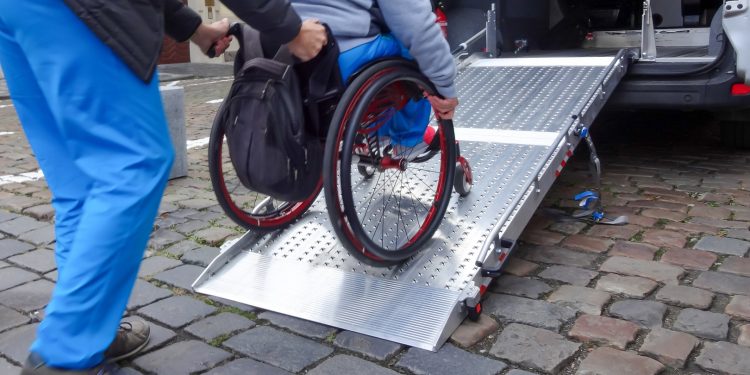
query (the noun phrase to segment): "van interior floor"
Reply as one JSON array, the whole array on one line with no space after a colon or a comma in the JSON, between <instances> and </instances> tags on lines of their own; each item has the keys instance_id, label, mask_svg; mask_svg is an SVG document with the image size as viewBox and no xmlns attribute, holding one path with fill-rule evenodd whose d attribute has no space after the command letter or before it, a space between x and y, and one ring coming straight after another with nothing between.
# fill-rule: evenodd
<instances>
[{"instance_id":1,"label":"van interior floor","mask_svg":"<svg viewBox=\"0 0 750 375\"><path fill-rule=\"evenodd\" d=\"M534 50L515 54L511 52L505 52L501 54L500 58L548 57L593 57L614 56L621 50L617 48L581 48L579 49L553 50ZM693 47L665 46L657 48L657 55L659 58L704 57L710 57L707 47Z\"/></svg>"}]
</instances>

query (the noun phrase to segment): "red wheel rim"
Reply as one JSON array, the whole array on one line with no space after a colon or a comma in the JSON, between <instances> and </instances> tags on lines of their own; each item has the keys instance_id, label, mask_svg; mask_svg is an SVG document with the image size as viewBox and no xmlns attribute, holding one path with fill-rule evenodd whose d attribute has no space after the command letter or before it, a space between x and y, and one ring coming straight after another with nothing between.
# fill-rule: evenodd
<instances>
[{"instance_id":1,"label":"red wheel rim","mask_svg":"<svg viewBox=\"0 0 750 375\"><path fill-rule=\"evenodd\" d=\"M313 203L322 187L322 177L319 181L314 193L310 197L303 201L293 203L276 214L272 216L264 217L258 217L252 216L236 205L228 190L224 179L222 158L223 148L223 141L218 151L217 160L218 160L217 167L219 183L222 195L233 214L240 220L248 224L261 228L271 228L285 225L295 219ZM222 131L221 136L223 140L224 136Z\"/></svg>"}]
</instances>

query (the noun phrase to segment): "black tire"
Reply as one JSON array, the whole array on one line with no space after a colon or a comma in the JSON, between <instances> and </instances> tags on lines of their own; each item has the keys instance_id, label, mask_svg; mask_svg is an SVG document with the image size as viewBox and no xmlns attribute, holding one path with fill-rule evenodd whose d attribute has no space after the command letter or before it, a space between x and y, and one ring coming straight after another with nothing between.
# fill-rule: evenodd
<instances>
[{"instance_id":1,"label":"black tire","mask_svg":"<svg viewBox=\"0 0 750 375\"><path fill-rule=\"evenodd\" d=\"M312 196L301 202L284 202L271 199L244 187L236 176L235 171L226 152L225 133L220 117L222 113L223 106L218 112L211 130L208 147L208 163L210 176L213 189L219 204L229 218L245 229L263 232L270 231L286 227L307 211L318 195L322 187L322 180L318 185ZM266 202L263 208L272 208L263 212L256 210L248 210L249 199L254 199L252 206L259 209L258 203Z\"/></svg>"},{"instance_id":2,"label":"black tire","mask_svg":"<svg viewBox=\"0 0 750 375\"><path fill-rule=\"evenodd\" d=\"M372 66L361 73L350 85L342 97L332 121L325 149L323 180L329 216L340 241L355 257L369 265L382 266L394 265L414 255L430 240L442 221L450 199L456 159L453 126L449 120L439 122L440 151L435 153L439 159L430 159L439 164L439 170L429 170L437 180L434 197L431 193L421 195L434 198L432 205L426 205L413 194L404 200L403 186L396 192L393 187L387 202L383 197L383 222L393 194L399 194L398 205L399 218L401 218L401 203L411 204L417 220L418 229L406 228L406 220L396 222L396 246L388 249L384 240L385 226L380 228L381 240L378 244L373 238L378 232L378 227L364 226L358 215L367 215L369 207L364 211L355 204L353 176L360 175L352 172L357 134L362 131L360 119L367 113L370 103L382 89L399 85L407 87L406 92L419 92L423 89L435 94L434 88L412 63L400 60L389 60ZM377 174L385 175L389 170L404 177L408 171L419 179L417 167L409 167L405 162L401 168L378 170ZM415 200L424 207L425 217L423 222L419 221L419 209L416 205ZM380 178L378 178L372 191L370 205L379 189ZM401 240L399 224L403 225L405 237ZM381 155L373 155L372 159L386 159ZM388 178L383 183L385 193ZM409 85L420 90L411 90ZM421 166L416 159L412 162Z\"/></svg>"},{"instance_id":3,"label":"black tire","mask_svg":"<svg viewBox=\"0 0 750 375\"><path fill-rule=\"evenodd\" d=\"M740 149L750 149L750 120L746 121L723 121L720 123L721 141L724 146Z\"/></svg>"}]
</instances>

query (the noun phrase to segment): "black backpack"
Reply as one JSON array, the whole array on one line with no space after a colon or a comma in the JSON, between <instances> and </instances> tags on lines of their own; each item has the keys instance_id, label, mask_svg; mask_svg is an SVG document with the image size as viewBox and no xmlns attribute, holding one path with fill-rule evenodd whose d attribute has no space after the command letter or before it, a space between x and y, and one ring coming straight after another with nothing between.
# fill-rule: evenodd
<instances>
[{"instance_id":1,"label":"black backpack","mask_svg":"<svg viewBox=\"0 0 750 375\"><path fill-rule=\"evenodd\" d=\"M304 70L311 73L303 79L302 86L291 55L283 46L272 60L264 57L259 32L245 25L237 25L234 33L241 45L235 59L234 70L235 78L229 93L217 115L225 131L230 158L239 179L245 187L278 200L293 202L307 199L319 185L322 173L323 141L322 137L328 124L321 118L319 106L321 96L331 95L330 84L340 81L337 63L338 51L336 46L326 48L326 56L318 56L317 62L306 63ZM325 57L326 65L320 62Z\"/></svg>"}]
</instances>

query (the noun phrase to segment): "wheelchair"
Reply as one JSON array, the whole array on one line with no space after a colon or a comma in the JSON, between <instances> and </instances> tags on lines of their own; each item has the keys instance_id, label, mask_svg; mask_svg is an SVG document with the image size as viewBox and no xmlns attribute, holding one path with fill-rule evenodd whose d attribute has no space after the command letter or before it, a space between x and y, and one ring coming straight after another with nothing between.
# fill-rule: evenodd
<instances>
[{"instance_id":1,"label":"wheelchair","mask_svg":"<svg viewBox=\"0 0 750 375\"><path fill-rule=\"evenodd\" d=\"M419 70L415 63L402 58L388 58L372 62L351 76L345 89L316 104L315 114L323 126L316 133L324 144L323 173L315 191L307 198L298 202L280 201L247 189L237 177L227 152L223 126L216 120L210 133L208 162L211 180L218 202L229 218L246 229L263 232L279 229L291 224L309 209L323 189L329 218L336 235L344 247L361 262L374 266L393 266L413 256L433 237L446 212L453 189L462 196L469 194L473 182L470 165L460 154L452 121L432 118L430 124L436 132L430 146L419 155L408 155L408 149L397 158L394 154L395 145L379 131L409 102L424 99L425 95L438 95L433 85Z\"/></svg>"}]
</instances>

